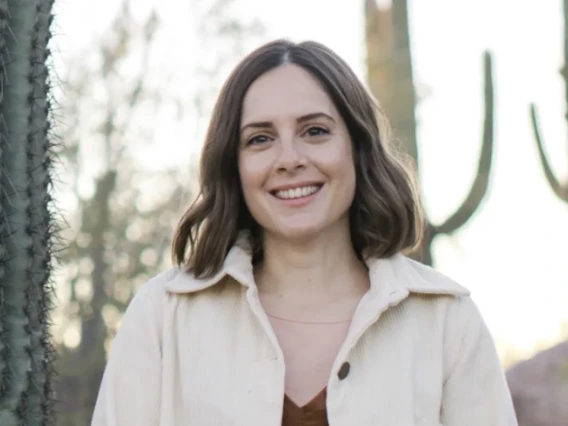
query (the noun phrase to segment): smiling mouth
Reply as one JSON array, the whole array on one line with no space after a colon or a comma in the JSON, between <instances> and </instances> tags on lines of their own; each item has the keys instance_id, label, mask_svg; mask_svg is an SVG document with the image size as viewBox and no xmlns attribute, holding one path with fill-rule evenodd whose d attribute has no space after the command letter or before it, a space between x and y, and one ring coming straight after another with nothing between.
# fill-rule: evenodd
<instances>
[{"instance_id":1,"label":"smiling mouth","mask_svg":"<svg viewBox=\"0 0 568 426\"><path fill-rule=\"evenodd\" d=\"M270 193L278 199L287 200L297 199L307 197L314 194L320 190L323 184L316 184L307 186L288 189L285 190L273 191Z\"/></svg>"}]
</instances>

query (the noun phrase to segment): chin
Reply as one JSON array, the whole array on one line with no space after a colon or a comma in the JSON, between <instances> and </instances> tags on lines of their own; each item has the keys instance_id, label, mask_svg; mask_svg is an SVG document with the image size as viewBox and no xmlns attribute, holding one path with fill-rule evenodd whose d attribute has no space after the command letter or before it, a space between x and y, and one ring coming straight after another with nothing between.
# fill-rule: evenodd
<instances>
[{"instance_id":1,"label":"chin","mask_svg":"<svg viewBox=\"0 0 568 426\"><path fill-rule=\"evenodd\" d=\"M315 224L311 225L295 226L283 227L272 232L280 238L285 239L292 241L306 241L314 238L321 233L322 227Z\"/></svg>"}]
</instances>

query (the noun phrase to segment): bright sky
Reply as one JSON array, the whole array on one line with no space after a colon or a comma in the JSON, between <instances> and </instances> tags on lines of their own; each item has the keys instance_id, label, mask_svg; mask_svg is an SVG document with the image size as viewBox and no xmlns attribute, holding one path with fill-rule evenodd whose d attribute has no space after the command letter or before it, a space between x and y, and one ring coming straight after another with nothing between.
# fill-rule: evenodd
<instances>
[{"instance_id":1,"label":"bright sky","mask_svg":"<svg viewBox=\"0 0 568 426\"><path fill-rule=\"evenodd\" d=\"M568 323L568 207L555 198L543 177L529 121L528 105L532 100L538 103L546 148L558 175L568 179L568 148L562 83L558 71L562 63L561 0L479 0L475 2L460 0L414 1L410 2L415 79L424 98L417 109L423 190L428 211L433 220L442 221L457 207L465 195L473 178L479 152L482 127L482 51L487 47L494 52L496 100L496 144L495 167L489 197L471 223L454 236L438 238L435 248L437 268L470 289L502 351L511 346L527 352L536 344L549 344L560 335L562 322ZM242 0L241 13L258 15L267 26L267 38L286 37L296 40L313 39L325 43L345 58L364 80L363 0L288 0L284 1ZM60 55L72 54L87 45L95 34L105 28L118 0L58 0ZM163 35L163 59L189 68L198 47L191 33L192 19L189 1L137 0L133 11L145 15L148 4L162 3L157 10L170 30ZM170 160L186 165L193 161L191 154L199 151L200 142L188 146L189 126L157 123L160 149L146 154L155 163L156 153L173 152L163 148L169 143L176 151ZM178 86L171 90L190 90L186 74L180 73Z\"/></svg>"}]
</instances>

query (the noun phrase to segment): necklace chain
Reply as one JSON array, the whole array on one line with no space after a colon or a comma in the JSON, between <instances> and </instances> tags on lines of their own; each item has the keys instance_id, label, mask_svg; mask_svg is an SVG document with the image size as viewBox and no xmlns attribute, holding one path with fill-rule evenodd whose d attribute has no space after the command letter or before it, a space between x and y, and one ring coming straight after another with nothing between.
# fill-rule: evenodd
<instances>
[{"instance_id":1,"label":"necklace chain","mask_svg":"<svg viewBox=\"0 0 568 426\"><path fill-rule=\"evenodd\" d=\"M347 323L351 322L351 319L346 320L334 321L327 322L309 321L305 321L289 319L274 315L270 313L266 312L267 315L271 317L282 321L294 323L308 324L319 325L331 325Z\"/></svg>"}]
</instances>

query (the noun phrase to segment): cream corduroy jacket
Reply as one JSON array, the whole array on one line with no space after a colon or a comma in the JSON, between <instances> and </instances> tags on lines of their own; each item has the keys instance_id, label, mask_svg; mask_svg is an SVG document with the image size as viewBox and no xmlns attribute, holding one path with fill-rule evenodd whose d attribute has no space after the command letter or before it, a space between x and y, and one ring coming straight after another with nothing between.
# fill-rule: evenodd
<instances>
[{"instance_id":1,"label":"cream corduroy jacket","mask_svg":"<svg viewBox=\"0 0 568 426\"><path fill-rule=\"evenodd\" d=\"M93 426L280 426L283 408L285 367L282 353L269 321L260 304L248 251L237 244L230 251L221 271L210 279L199 280L178 269L173 269L152 279L138 291L128 307L112 345L92 421ZM368 260L371 287L358 306L347 336L336 358L327 386L327 412L330 426L517 426L515 414L503 371L491 336L468 290L432 269L398 254L388 259Z\"/></svg>"}]
</instances>

